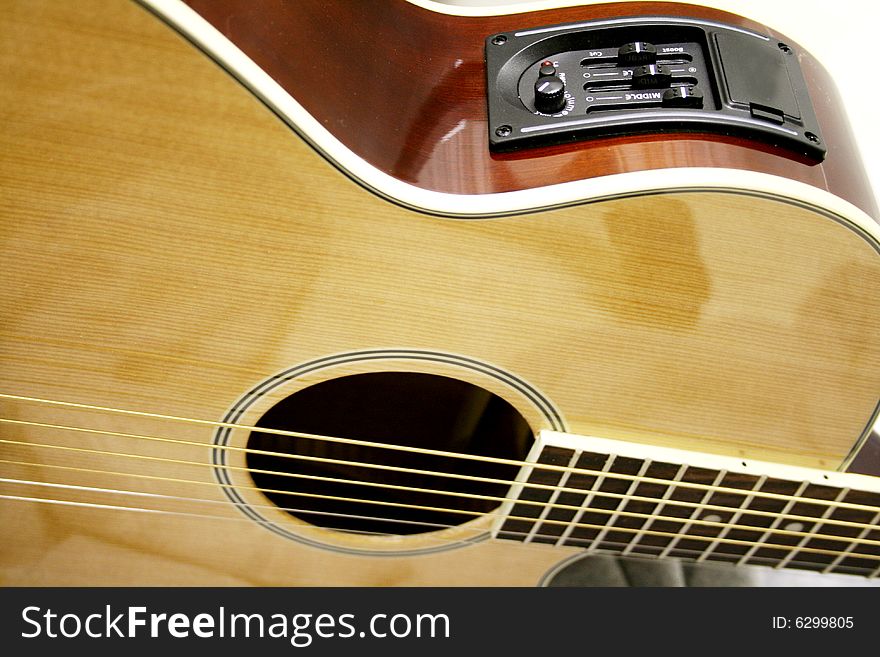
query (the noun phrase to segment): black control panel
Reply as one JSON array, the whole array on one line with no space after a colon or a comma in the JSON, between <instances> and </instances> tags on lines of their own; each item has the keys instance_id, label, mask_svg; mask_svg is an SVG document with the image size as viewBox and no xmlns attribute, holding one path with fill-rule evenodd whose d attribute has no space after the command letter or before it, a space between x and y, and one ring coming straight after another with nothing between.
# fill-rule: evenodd
<instances>
[{"instance_id":1,"label":"black control panel","mask_svg":"<svg viewBox=\"0 0 880 657\"><path fill-rule=\"evenodd\" d=\"M491 35L486 41L490 145L493 150L510 150L602 136L672 131L721 133L756 139L796 151L819 162L825 157L825 148L794 48L758 33L710 21L664 17L596 21Z\"/></svg>"}]
</instances>

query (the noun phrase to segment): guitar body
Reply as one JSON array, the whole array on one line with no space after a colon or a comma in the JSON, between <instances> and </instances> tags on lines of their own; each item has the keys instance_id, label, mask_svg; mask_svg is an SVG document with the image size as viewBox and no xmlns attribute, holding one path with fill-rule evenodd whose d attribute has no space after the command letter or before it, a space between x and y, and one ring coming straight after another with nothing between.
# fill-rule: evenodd
<instances>
[{"instance_id":1,"label":"guitar body","mask_svg":"<svg viewBox=\"0 0 880 657\"><path fill-rule=\"evenodd\" d=\"M357 29L430 34L432 70L381 116L376 113L380 65L401 66L393 47L338 52L352 21L310 2L265 3L285 21L322 32L343 61L329 60L330 52L302 52L335 76L361 58L364 87L346 100L335 90L304 97L308 75L272 74L350 156L410 191L397 198L356 175L301 124L297 133L208 57L138 3L93 1L87 3L4 2L2 66L2 361L0 377L1 418L0 494L71 501L74 505L0 499L4 531L0 578L5 585L531 585L578 548L526 545L487 538L493 519L482 511L428 533L345 532L303 521L260 493L247 470L250 432L221 425L253 426L274 406L308 388L350 376L384 373L378 384L401 410L415 404L396 375L423 374L468 384L507 403L533 432L546 429L830 470L847 469L870 435L880 393L880 259L875 207L824 72L805 55L802 60L830 152L819 165L775 146L719 135L658 135L601 139L513 154L490 155L485 145L482 40L496 31L630 13L658 13L656 6L585 7L503 17L459 18L411 5L383 2ZM430 82L454 86L457 69L466 77L461 103L437 94ZM529 447L513 440L490 453L521 460ZM416 448L453 449L427 433L410 441ZM191 3L209 19L226 3ZM150 508L164 513L127 512L118 506ZM111 489L163 497L109 495ZM729 22L736 17L690 8ZM489 210L468 217L470 203Z\"/></svg>"}]
</instances>

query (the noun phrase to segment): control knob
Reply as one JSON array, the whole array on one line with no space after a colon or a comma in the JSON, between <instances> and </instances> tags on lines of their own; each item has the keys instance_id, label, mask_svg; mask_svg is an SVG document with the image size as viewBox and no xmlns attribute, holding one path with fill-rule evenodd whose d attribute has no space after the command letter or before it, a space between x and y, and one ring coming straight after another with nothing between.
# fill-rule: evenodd
<instances>
[{"instance_id":1,"label":"control knob","mask_svg":"<svg viewBox=\"0 0 880 657\"><path fill-rule=\"evenodd\" d=\"M542 73L537 80L534 87L535 95L535 107L539 112L551 114L561 111L564 107L566 102L565 95L565 84L556 74L554 69L553 74L544 74L544 67L542 67Z\"/></svg>"}]
</instances>

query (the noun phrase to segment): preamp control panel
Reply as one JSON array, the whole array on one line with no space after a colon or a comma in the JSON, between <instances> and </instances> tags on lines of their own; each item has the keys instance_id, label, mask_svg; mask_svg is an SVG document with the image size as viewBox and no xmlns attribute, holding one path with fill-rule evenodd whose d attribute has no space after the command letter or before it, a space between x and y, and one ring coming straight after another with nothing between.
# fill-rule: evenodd
<instances>
[{"instance_id":1,"label":"preamp control panel","mask_svg":"<svg viewBox=\"0 0 880 657\"><path fill-rule=\"evenodd\" d=\"M607 20L534 29L491 35L485 43L488 81L489 141L492 150L504 151L605 136L665 132L713 132L760 140L799 152L818 162L824 158L826 151L794 48L757 32L709 21L665 17Z\"/></svg>"}]
</instances>

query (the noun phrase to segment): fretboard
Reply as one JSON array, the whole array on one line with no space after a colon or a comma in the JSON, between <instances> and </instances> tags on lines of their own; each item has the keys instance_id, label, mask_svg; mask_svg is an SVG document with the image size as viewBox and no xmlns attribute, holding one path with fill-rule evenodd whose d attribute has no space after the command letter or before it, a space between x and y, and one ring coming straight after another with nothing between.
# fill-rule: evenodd
<instances>
[{"instance_id":1,"label":"fretboard","mask_svg":"<svg viewBox=\"0 0 880 657\"><path fill-rule=\"evenodd\" d=\"M632 556L725 562L877 577L880 573L880 478L758 462L612 440L545 431L540 434L508 497L513 501L502 506L495 530L496 538L573 547Z\"/></svg>"}]
</instances>

